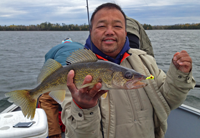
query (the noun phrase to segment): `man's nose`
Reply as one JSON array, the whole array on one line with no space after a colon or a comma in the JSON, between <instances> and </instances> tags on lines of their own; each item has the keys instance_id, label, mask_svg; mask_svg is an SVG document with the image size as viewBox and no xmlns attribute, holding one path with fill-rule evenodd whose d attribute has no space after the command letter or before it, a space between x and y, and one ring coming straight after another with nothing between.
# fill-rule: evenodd
<instances>
[{"instance_id":1,"label":"man's nose","mask_svg":"<svg viewBox=\"0 0 200 138\"><path fill-rule=\"evenodd\" d=\"M113 27L107 27L107 29L105 33L105 35L113 35L114 33Z\"/></svg>"}]
</instances>

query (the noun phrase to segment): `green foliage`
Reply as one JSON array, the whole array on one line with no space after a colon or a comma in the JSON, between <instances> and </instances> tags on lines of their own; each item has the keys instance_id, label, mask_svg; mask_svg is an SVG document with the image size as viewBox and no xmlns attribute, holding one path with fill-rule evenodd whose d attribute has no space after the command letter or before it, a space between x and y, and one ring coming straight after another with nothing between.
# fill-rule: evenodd
<instances>
[{"instance_id":1,"label":"green foliage","mask_svg":"<svg viewBox=\"0 0 200 138\"><path fill-rule=\"evenodd\" d=\"M8 26L0 26L0 31L87 31L89 30L89 26L85 24L81 25L76 25L78 24L74 25L72 24L66 25L65 23L61 23L63 24L61 25L57 23L55 24L51 24L50 22L46 22L39 24L35 25L31 25L27 26L23 25L13 25L15 24Z\"/></svg>"},{"instance_id":2,"label":"green foliage","mask_svg":"<svg viewBox=\"0 0 200 138\"><path fill-rule=\"evenodd\" d=\"M178 29L200 29L200 23L196 23L195 25L195 23L191 24L187 23L188 24L181 24L169 25L161 26L163 25L152 26L152 29L154 30L158 29L156 30L163 30L163 29L167 30Z\"/></svg>"},{"instance_id":3,"label":"green foliage","mask_svg":"<svg viewBox=\"0 0 200 138\"><path fill-rule=\"evenodd\" d=\"M145 30L152 30L152 26L150 24L148 25L149 24L144 24L143 27Z\"/></svg>"},{"instance_id":4,"label":"green foliage","mask_svg":"<svg viewBox=\"0 0 200 138\"><path fill-rule=\"evenodd\" d=\"M190 24L186 23L188 24L178 24L170 26L167 26L166 29L200 29L200 23L196 24Z\"/></svg>"}]
</instances>

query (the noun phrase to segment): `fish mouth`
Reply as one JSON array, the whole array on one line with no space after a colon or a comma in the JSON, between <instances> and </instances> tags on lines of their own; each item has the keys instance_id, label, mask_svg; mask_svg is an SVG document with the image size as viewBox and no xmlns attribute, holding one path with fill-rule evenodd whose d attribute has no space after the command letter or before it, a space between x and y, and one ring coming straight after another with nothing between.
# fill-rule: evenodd
<instances>
[{"instance_id":1,"label":"fish mouth","mask_svg":"<svg viewBox=\"0 0 200 138\"><path fill-rule=\"evenodd\" d=\"M142 81L145 80L146 80L147 77L143 75L142 76L138 75L140 76L135 76L135 79L132 79L128 81L124 84L127 89L136 89L141 88L147 86L147 83Z\"/></svg>"},{"instance_id":2,"label":"fish mouth","mask_svg":"<svg viewBox=\"0 0 200 138\"><path fill-rule=\"evenodd\" d=\"M128 89L136 89L141 88L147 86L147 83L137 80L138 81L129 80L131 81L127 81L125 84L125 87Z\"/></svg>"}]
</instances>

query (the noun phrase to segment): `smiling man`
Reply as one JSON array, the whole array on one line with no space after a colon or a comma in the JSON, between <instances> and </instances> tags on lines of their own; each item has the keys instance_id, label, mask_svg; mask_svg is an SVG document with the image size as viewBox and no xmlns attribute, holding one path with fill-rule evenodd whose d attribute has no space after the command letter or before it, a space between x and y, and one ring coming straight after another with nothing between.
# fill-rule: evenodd
<instances>
[{"instance_id":1,"label":"smiling man","mask_svg":"<svg viewBox=\"0 0 200 138\"><path fill-rule=\"evenodd\" d=\"M111 57L115 58L122 49L126 40L126 37L127 33L125 27L126 29L126 24L124 15L118 10L116 9L107 9L105 8L100 10L92 17L91 39L94 45L101 51L105 54Z\"/></svg>"},{"instance_id":2,"label":"smiling man","mask_svg":"<svg viewBox=\"0 0 200 138\"><path fill-rule=\"evenodd\" d=\"M168 71L166 74L158 68L155 59L145 52L138 49L133 49L129 47L129 42L126 31L126 17L124 13L118 5L111 3L105 3L96 8L91 18L91 37L89 36L84 47L93 50L93 51L99 59L108 60L125 67L133 69L142 74L149 76L151 74L156 78L153 80L146 80L147 86L143 88L130 90L114 89L108 91L108 96L105 98L100 98L106 91L101 89L102 84L99 82L92 88L85 88L77 89L73 81L75 73L72 69L67 76L67 85L71 93L66 94L66 98L62 104L62 120L66 127L65 136L68 138L135 138L163 138L167 128L167 119L170 111L178 107L185 99L190 89L194 88L195 82L192 76L192 60L186 51L183 51L175 53ZM90 83L92 80L92 75L87 75L83 83L84 84Z\"/></svg>"}]
</instances>

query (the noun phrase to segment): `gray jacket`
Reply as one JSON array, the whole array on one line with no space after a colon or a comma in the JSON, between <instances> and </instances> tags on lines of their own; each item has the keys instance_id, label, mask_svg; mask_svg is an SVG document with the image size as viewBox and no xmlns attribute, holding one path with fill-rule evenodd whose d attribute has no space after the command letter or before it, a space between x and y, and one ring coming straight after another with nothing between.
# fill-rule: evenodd
<instances>
[{"instance_id":1,"label":"gray jacket","mask_svg":"<svg viewBox=\"0 0 200 138\"><path fill-rule=\"evenodd\" d=\"M185 99L189 90L195 87L195 82L192 76L192 72L188 73L184 73L176 69L172 62L166 75L162 70L157 67L155 59L151 56L147 55L146 52L136 49L130 49L129 52L133 54L122 61L121 65L130 68L132 68L138 72L147 76L154 75L155 79L153 80L145 80L148 84L146 87L134 90L109 90L107 98L99 100L99 104L94 107L90 109L81 109L75 105L72 100L70 92L66 92L66 97L62 105L63 110L62 113L62 120L66 127L66 138L102 138L101 123L100 123L102 119L103 130L104 134L104 138L128 138L132 137L139 138L145 138L150 137L163 138L165 133L167 129L167 119L169 114L171 110L177 108Z\"/></svg>"}]
</instances>

